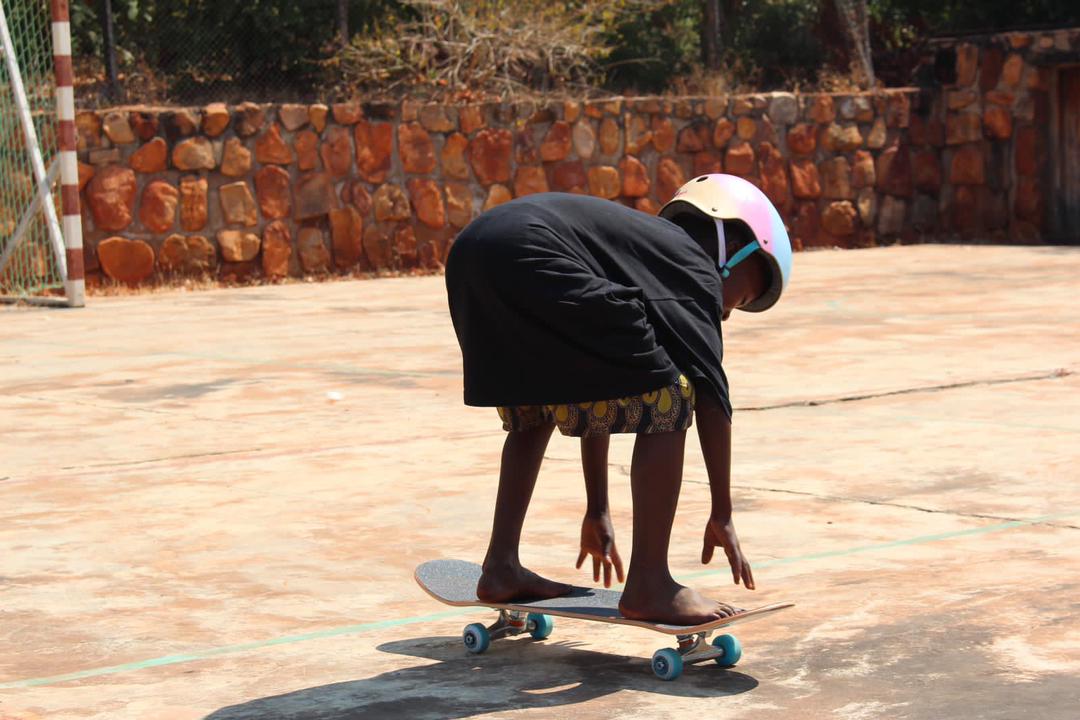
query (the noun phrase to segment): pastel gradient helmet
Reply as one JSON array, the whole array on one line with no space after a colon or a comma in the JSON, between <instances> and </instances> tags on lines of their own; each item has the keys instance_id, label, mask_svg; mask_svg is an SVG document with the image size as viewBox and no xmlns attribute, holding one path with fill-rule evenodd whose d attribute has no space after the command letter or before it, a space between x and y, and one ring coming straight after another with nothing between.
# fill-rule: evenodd
<instances>
[{"instance_id":1,"label":"pastel gradient helmet","mask_svg":"<svg viewBox=\"0 0 1080 720\"><path fill-rule=\"evenodd\" d=\"M780 298L789 281L792 268L792 252L787 230L777 210L764 193L753 184L739 177L726 174L708 174L696 178L683 185L660 211L660 216L683 226L699 224L704 220L715 224L718 247L718 261L722 277L728 277L732 268L756 252L761 252L771 271L770 287L758 298L740 309L751 312L762 312L773 306ZM727 257L724 224L737 222L744 224L751 232L754 239L735 253L731 258Z\"/></svg>"}]
</instances>

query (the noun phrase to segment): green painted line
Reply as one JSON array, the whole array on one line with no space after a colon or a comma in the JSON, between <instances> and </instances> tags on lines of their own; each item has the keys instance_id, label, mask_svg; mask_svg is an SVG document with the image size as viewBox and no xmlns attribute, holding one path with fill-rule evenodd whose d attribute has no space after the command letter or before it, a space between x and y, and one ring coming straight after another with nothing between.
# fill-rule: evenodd
<instances>
[{"instance_id":1,"label":"green painted line","mask_svg":"<svg viewBox=\"0 0 1080 720\"><path fill-rule=\"evenodd\" d=\"M440 620L457 616L469 612L471 608L462 608L421 616L358 624L240 644L228 645L197 652L171 655L112 666L101 667L60 675L0 683L0 690L41 686L73 681L100 676L141 670L156 667L202 660L224 655L288 644L352 634L371 632L399 626Z\"/></svg>"},{"instance_id":2,"label":"green painted line","mask_svg":"<svg viewBox=\"0 0 1080 720\"><path fill-rule=\"evenodd\" d=\"M72 673L0 683L0 690L45 686L106 675L129 672L163 666L204 660L220 656L277 646L353 634L358 634L457 617L470 612L475 608L459 608L438 613L352 625L240 644L228 645L190 653L171 655L112 666L100 667ZM787 565L948 540L964 537L990 534L1020 527L1030 526L1080 515L1080 510L1022 520L1012 521L963 530L918 536L908 539L776 559L755 563L754 567L759 568ZM684 581L715 575L729 574L729 570L725 567L682 575L677 579Z\"/></svg>"}]
</instances>

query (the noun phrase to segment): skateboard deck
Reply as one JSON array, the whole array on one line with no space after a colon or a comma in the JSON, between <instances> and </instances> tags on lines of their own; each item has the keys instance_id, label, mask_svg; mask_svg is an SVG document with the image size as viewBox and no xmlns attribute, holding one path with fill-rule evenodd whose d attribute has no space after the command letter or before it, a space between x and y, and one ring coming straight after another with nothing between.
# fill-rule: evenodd
<instances>
[{"instance_id":1,"label":"skateboard deck","mask_svg":"<svg viewBox=\"0 0 1080 720\"><path fill-rule=\"evenodd\" d=\"M621 592L600 588L574 586L569 594L553 599L504 603L487 603L478 599L475 592L482 568L479 564L458 560L436 560L423 563L415 569L415 578L419 585L435 599L452 606L475 606L529 613L534 612L583 620L597 620L603 622L637 626L669 635L684 635L722 628L762 617L794 606L790 603L768 605L744 611L734 616L698 625L674 625L624 618L618 609Z\"/></svg>"},{"instance_id":2,"label":"skateboard deck","mask_svg":"<svg viewBox=\"0 0 1080 720\"><path fill-rule=\"evenodd\" d=\"M415 569L415 578L420 587L437 600L447 605L465 607L486 607L500 611L500 620L488 628L478 624L469 625L464 632L465 645L470 652L479 653L487 649L491 639L528 631L537 639L542 639L551 633L552 622L549 616L558 616L582 620L636 626L678 638L680 649L659 649L653 659L653 669L663 680L673 679L681 673L682 662L698 662L712 658L726 666L734 665L741 653L741 647L733 636L725 635L716 639L711 647L704 644L705 638L715 630L766 617L793 606L793 603L779 603L741 611L733 616L697 625L676 625L631 619L622 616L618 608L621 592L600 588L573 586L571 592L557 598L530 601L526 600L504 603L486 603L477 598L475 590L482 571L481 565L461 560L444 559L425 562ZM663 653L669 653L660 659L663 667L657 668L658 658ZM725 662L720 661L726 650ZM670 653L677 653L679 658L672 657Z\"/></svg>"}]
</instances>

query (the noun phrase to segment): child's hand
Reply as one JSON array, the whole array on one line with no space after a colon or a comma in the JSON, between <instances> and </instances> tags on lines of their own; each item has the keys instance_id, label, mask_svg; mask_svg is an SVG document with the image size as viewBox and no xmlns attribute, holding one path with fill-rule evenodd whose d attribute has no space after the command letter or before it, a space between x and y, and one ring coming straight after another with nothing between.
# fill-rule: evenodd
<instances>
[{"instance_id":1,"label":"child's hand","mask_svg":"<svg viewBox=\"0 0 1080 720\"><path fill-rule=\"evenodd\" d=\"M702 557L702 563L706 564L711 561L715 547L722 546L731 567L734 583L739 585L740 579L747 589L754 590L755 586L750 565L742 553L732 520L723 521L710 518L705 530Z\"/></svg>"},{"instance_id":2,"label":"child's hand","mask_svg":"<svg viewBox=\"0 0 1080 720\"><path fill-rule=\"evenodd\" d=\"M581 550L575 566L580 569L586 557L591 555L593 562L593 580L599 582L601 564L603 565L604 587L610 587L613 565L619 582L624 582L624 573L622 561L615 546L613 528L609 514L605 512L598 516L586 516L583 521L581 532Z\"/></svg>"}]
</instances>

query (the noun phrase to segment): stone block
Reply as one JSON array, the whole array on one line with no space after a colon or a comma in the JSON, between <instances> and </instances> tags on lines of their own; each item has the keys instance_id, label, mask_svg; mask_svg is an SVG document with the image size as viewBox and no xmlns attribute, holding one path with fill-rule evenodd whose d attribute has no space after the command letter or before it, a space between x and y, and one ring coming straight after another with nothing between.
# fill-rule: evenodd
<instances>
[{"instance_id":1,"label":"stone block","mask_svg":"<svg viewBox=\"0 0 1080 720\"><path fill-rule=\"evenodd\" d=\"M136 194L136 174L128 168L114 165L109 165L99 169L88 183L85 194L95 225L98 229L113 232L127 228L133 220Z\"/></svg>"},{"instance_id":2,"label":"stone block","mask_svg":"<svg viewBox=\"0 0 1080 720\"><path fill-rule=\"evenodd\" d=\"M667 153L674 149L676 138L676 132L673 124L670 119L658 115L653 117L651 121L652 141L654 147L658 153Z\"/></svg>"},{"instance_id":3,"label":"stone block","mask_svg":"<svg viewBox=\"0 0 1080 720\"><path fill-rule=\"evenodd\" d=\"M468 154L470 163L477 180L483 185L508 182L511 177L511 156L513 137L510 131L503 129L486 129L478 132L470 142Z\"/></svg>"},{"instance_id":4,"label":"stone block","mask_svg":"<svg viewBox=\"0 0 1080 720\"><path fill-rule=\"evenodd\" d=\"M573 142L571 126L563 121L557 121L552 123L545 136L540 147L540 159L545 162L556 162L564 160L570 153Z\"/></svg>"},{"instance_id":5,"label":"stone block","mask_svg":"<svg viewBox=\"0 0 1080 720\"><path fill-rule=\"evenodd\" d=\"M469 167L466 157L469 141L465 135L455 132L446 138L440 153L443 174L447 177L464 180L469 179Z\"/></svg>"},{"instance_id":6,"label":"stone block","mask_svg":"<svg viewBox=\"0 0 1080 720\"><path fill-rule=\"evenodd\" d=\"M441 104L435 103L429 103L420 108L419 113L419 122L427 131L444 133L456 130L457 126L452 110Z\"/></svg>"},{"instance_id":7,"label":"stone block","mask_svg":"<svg viewBox=\"0 0 1080 720\"><path fill-rule=\"evenodd\" d=\"M206 226L208 219L208 184L205 178L190 175L180 178L180 213L181 229L190 232L196 232L201 230Z\"/></svg>"},{"instance_id":8,"label":"stone block","mask_svg":"<svg viewBox=\"0 0 1080 720\"><path fill-rule=\"evenodd\" d=\"M110 237L97 244L97 255L103 272L113 280L133 287L150 276L154 270L155 256L152 247L142 240L132 240L121 237Z\"/></svg>"},{"instance_id":9,"label":"stone block","mask_svg":"<svg viewBox=\"0 0 1080 720\"><path fill-rule=\"evenodd\" d=\"M496 183L489 187L483 208L483 212L509 201L514 198L510 190L502 184Z\"/></svg>"},{"instance_id":10,"label":"stone block","mask_svg":"<svg viewBox=\"0 0 1080 720\"><path fill-rule=\"evenodd\" d=\"M615 167L605 165L589 168L587 172L589 193L594 196L609 199L613 199L619 196L622 188L620 175Z\"/></svg>"},{"instance_id":11,"label":"stone block","mask_svg":"<svg viewBox=\"0 0 1080 720\"><path fill-rule=\"evenodd\" d=\"M295 131L309 123L309 111L307 106L302 104L288 103L282 105L278 111L278 117L285 129L290 132Z\"/></svg>"},{"instance_id":12,"label":"stone block","mask_svg":"<svg viewBox=\"0 0 1080 720\"><path fill-rule=\"evenodd\" d=\"M261 246L261 240L259 236L249 231L228 229L218 231L217 238L223 260L227 262L246 262L255 258Z\"/></svg>"},{"instance_id":13,"label":"stone block","mask_svg":"<svg viewBox=\"0 0 1080 720\"><path fill-rule=\"evenodd\" d=\"M256 225L258 220L256 203L246 182L242 181L223 185L219 189L219 197L223 215L226 222L232 224L241 224L249 227Z\"/></svg>"},{"instance_id":14,"label":"stone block","mask_svg":"<svg viewBox=\"0 0 1080 720\"><path fill-rule=\"evenodd\" d=\"M621 131L616 120L610 117L604 117L600 124L599 129L598 137L601 154L608 156L613 156L619 153L621 145Z\"/></svg>"},{"instance_id":15,"label":"stone block","mask_svg":"<svg viewBox=\"0 0 1080 720\"><path fill-rule=\"evenodd\" d=\"M332 209L329 214L334 265L341 270L348 270L354 268L364 259L363 246L363 234L364 228L363 219L355 207L349 205L340 209Z\"/></svg>"},{"instance_id":16,"label":"stone block","mask_svg":"<svg viewBox=\"0 0 1080 720\"><path fill-rule=\"evenodd\" d=\"M262 241L262 268L266 277L272 279L279 279L289 276L290 262L292 254L292 245L291 232L287 223L277 220L267 224L263 230Z\"/></svg>"},{"instance_id":17,"label":"stone block","mask_svg":"<svg viewBox=\"0 0 1080 720\"><path fill-rule=\"evenodd\" d=\"M709 150L693 154L692 165L693 176L697 176L723 172L723 163L721 154Z\"/></svg>"},{"instance_id":18,"label":"stone block","mask_svg":"<svg viewBox=\"0 0 1080 720\"><path fill-rule=\"evenodd\" d=\"M258 205L264 217L270 219L285 219L291 214L291 181L289 173L281 167L273 165L268 165L263 167L256 173L254 178Z\"/></svg>"},{"instance_id":19,"label":"stone block","mask_svg":"<svg viewBox=\"0 0 1080 720\"><path fill-rule=\"evenodd\" d=\"M215 247L206 237L198 235L188 236L173 233L164 240L157 258L158 267L164 272L181 275L195 276L208 274L217 264L217 253Z\"/></svg>"},{"instance_id":20,"label":"stone block","mask_svg":"<svg viewBox=\"0 0 1080 720\"><path fill-rule=\"evenodd\" d=\"M373 207L376 220L380 222L391 221L403 221L411 219L411 210L409 200L405 193L398 185L386 184L378 188L373 197Z\"/></svg>"},{"instance_id":21,"label":"stone block","mask_svg":"<svg viewBox=\"0 0 1080 720\"><path fill-rule=\"evenodd\" d=\"M147 184L143 190L139 207L139 219L146 230L156 234L163 233L172 228L175 222L177 207L179 203L179 192L177 188L165 181L156 180Z\"/></svg>"},{"instance_id":22,"label":"stone block","mask_svg":"<svg viewBox=\"0 0 1080 720\"><path fill-rule=\"evenodd\" d=\"M104 132L111 142L116 145L131 144L135 142L136 138L128 119L128 112L114 110L106 113L103 120L103 126Z\"/></svg>"},{"instance_id":23,"label":"stone block","mask_svg":"<svg viewBox=\"0 0 1080 720\"><path fill-rule=\"evenodd\" d=\"M297 243L297 249L302 269L307 273L323 273L329 271L330 259L330 253L321 229L314 227L302 227L299 231Z\"/></svg>"},{"instance_id":24,"label":"stone block","mask_svg":"<svg viewBox=\"0 0 1080 720\"><path fill-rule=\"evenodd\" d=\"M850 201L836 201L827 204L821 214L820 227L832 235L843 237L855 233L858 212Z\"/></svg>"},{"instance_id":25,"label":"stone block","mask_svg":"<svg viewBox=\"0 0 1080 720\"><path fill-rule=\"evenodd\" d=\"M238 136L243 137L248 137L255 134L262 128L265 121L265 110L260 106L251 102L245 102L236 107L233 119L233 127Z\"/></svg>"},{"instance_id":26,"label":"stone block","mask_svg":"<svg viewBox=\"0 0 1080 720\"><path fill-rule=\"evenodd\" d=\"M684 171L677 161L670 157L664 157L659 160L656 170L656 190L655 197L662 204L668 202L679 188L687 182Z\"/></svg>"},{"instance_id":27,"label":"stone block","mask_svg":"<svg viewBox=\"0 0 1080 720\"><path fill-rule=\"evenodd\" d=\"M263 164L272 164L287 165L294 161L292 150L282 137L279 126L275 123L271 123L270 127L255 141L255 156L257 161Z\"/></svg>"},{"instance_id":28,"label":"stone block","mask_svg":"<svg viewBox=\"0 0 1080 720\"><path fill-rule=\"evenodd\" d=\"M579 161L567 161L554 166L552 173L552 181L555 191L568 192L584 194L588 192L588 178L583 163Z\"/></svg>"},{"instance_id":29,"label":"stone block","mask_svg":"<svg viewBox=\"0 0 1080 720\"><path fill-rule=\"evenodd\" d=\"M737 129L736 124L726 118L721 118L716 121L713 132L713 146L718 149L724 149L735 135Z\"/></svg>"},{"instance_id":30,"label":"stone block","mask_svg":"<svg viewBox=\"0 0 1080 720\"><path fill-rule=\"evenodd\" d=\"M135 151L129 159L129 166L135 171L146 174L164 172L167 166L168 150L166 141L162 138L155 137Z\"/></svg>"},{"instance_id":31,"label":"stone block","mask_svg":"<svg viewBox=\"0 0 1080 720\"><path fill-rule=\"evenodd\" d=\"M726 153L724 164L729 174L745 176L752 174L754 169L755 159L755 154L751 145L747 143L742 143L729 146Z\"/></svg>"},{"instance_id":32,"label":"stone block","mask_svg":"<svg viewBox=\"0 0 1080 720\"><path fill-rule=\"evenodd\" d=\"M340 178L349 174L352 168L353 158L355 154L352 142L352 133L345 127L334 125L327 130L319 150L323 168L334 178ZM315 165L309 159L305 159L304 165L309 166L301 169L314 169ZM306 137L315 137L313 133ZM311 140L304 140L305 144Z\"/></svg>"},{"instance_id":33,"label":"stone block","mask_svg":"<svg viewBox=\"0 0 1080 720\"><path fill-rule=\"evenodd\" d=\"M223 103L211 103L204 108L202 120L202 131L209 137L218 137L227 129L230 123L231 119L227 106Z\"/></svg>"},{"instance_id":34,"label":"stone block","mask_svg":"<svg viewBox=\"0 0 1080 720\"><path fill-rule=\"evenodd\" d=\"M365 181L375 184L384 182L390 169L393 143L393 127L389 123L360 120L354 126L354 137L357 171Z\"/></svg>"},{"instance_id":35,"label":"stone block","mask_svg":"<svg viewBox=\"0 0 1080 720\"><path fill-rule=\"evenodd\" d=\"M648 195L650 188L650 184L647 167L635 157L628 155L623 157L619 164L619 170L622 176L622 186L621 195L636 198Z\"/></svg>"},{"instance_id":36,"label":"stone block","mask_svg":"<svg viewBox=\"0 0 1080 720\"><path fill-rule=\"evenodd\" d=\"M798 104L794 93L773 93L770 98L768 110L768 115L773 122L779 125L785 126L793 124L797 120L798 114Z\"/></svg>"},{"instance_id":37,"label":"stone block","mask_svg":"<svg viewBox=\"0 0 1080 720\"><path fill-rule=\"evenodd\" d=\"M305 175L301 175L294 188L294 208L295 218L300 221L314 219L327 215L336 203L332 181L328 174L320 172L314 172Z\"/></svg>"},{"instance_id":38,"label":"stone block","mask_svg":"<svg viewBox=\"0 0 1080 720\"><path fill-rule=\"evenodd\" d=\"M814 125L802 123L796 125L789 130L787 134L787 146L792 153L798 155L810 155L816 150L817 140L817 131Z\"/></svg>"},{"instance_id":39,"label":"stone block","mask_svg":"<svg viewBox=\"0 0 1080 720\"><path fill-rule=\"evenodd\" d=\"M407 185L413 208L419 221L432 228L443 228L446 223L446 212L441 190L434 180L427 178L410 178Z\"/></svg>"},{"instance_id":40,"label":"stone block","mask_svg":"<svg viewBox=\"0 0 1080 720\"><path fill-rule=\"evenodd\" d=\"M580 159L588 159L592 157L596 149L596 137L591 122L587 119L582 119L575 123L572 130L572 143L575 151Z\"/></svg>"},{"instance_id":41,"label":"stone block","mask_svg":"<svg viewBox=\"0 0 1080 720\"><path fill-rule=\"evenodd\" d=\"M822 196L827 199L852 199L854 196L851 185L851 169L850 164L846 157L840 156L828 159L822 162L819 167L822 185Z\"/></svg>"},{"instance_id":42,"label":"stone block","mask_svg":"<svg viewBox=\"0 0 1080 720\"><path fill-rule=\"evenodd\" d=\"M212 170L216 167L216 163L213 148L209 140L203 137L195 137L181 141L174 146L172 154L172 165L183 171Z\"/></svg>"},{"instance_id":43,"label":"stone block","mask_svg":"<svg viewBox=\"0 0 1080 720\"><path fill-rule=\"evenodd\" d=\"M792 192L796 198L805 199L818 199L821 195L820 175L816 166L811 159L804 158L791 161L791 176Z\"/></svg>"},{"instance_id":44,"label":"stone block","mask_svg":"<svg viewBox=\"0 0 1080 720\"><path fill-rule=\"evenodd\" d=\"M398 127L398 145L403 168L406 173L417 174L426 174L432 172L436 166L434 147L433 142L427 130L420 123L404 123Z\"/></svg>"},{"instance_id":45,"label":"stone block","mask_svg":"<svg viewBox=\"0 0 1080 720\"><path fill-rule=\"evenodd\" d=\"M454 228L463 228L470 222L473 216L473 197L471 187L465 183L452 183L446 184L446 208L448 221Z\"/></svg>"}]
</instances>

